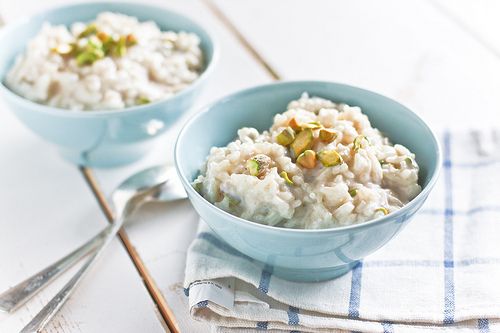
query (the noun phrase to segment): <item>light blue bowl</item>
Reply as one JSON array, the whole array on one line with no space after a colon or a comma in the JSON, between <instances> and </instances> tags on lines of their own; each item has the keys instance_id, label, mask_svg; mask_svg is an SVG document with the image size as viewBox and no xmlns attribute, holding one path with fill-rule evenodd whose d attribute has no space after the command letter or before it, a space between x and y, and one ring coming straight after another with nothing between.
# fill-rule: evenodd
<instances>
[{"instance_id":1,"label":"light blue bowl","mask_svg":"<svg viewBox=\"0 0 500 333\"><path fill-rule=\"evenodd\" d=\"M0 31L0 80L0 92L10 108L23 123L37 134L47 140L58 145L63 156L76 164L108 167L132 162L142 157L151 149L155 138L163 133L186 111L190 108L202 89L207 78L212 71L217 55L217 49L213 39L205 29L188 18L164 8L134 3L112 3L97 2L68 5L51 9L8 26ZM102 11L113 11L137 17L140 21L151 20L157 23L162 30L186 31L195 33L201 38L201 45L205 58L205 68L203 73L193 84L170 99L141 106L131 107L123 110L107 111L70 111L37 104L21 97L9 90L4 84L5 75L12 66L16 56L24 50L28 40L35 36L44 22L68 25L77 21L91 21Z\"/></svg>"},{"instance_id":2,"label":"light blue bowl","mask_svg":"<svg viewBox=\"0 0 500 333\"><path fill-rule=\"evenodd\" d=\"M381 247L400 231L423 204L437 179L441 164L441 155L438 142L428 126L414 113L402 105L388 98L363 89L336 83L312 81L286 82L256 87L226 97L209 106L188 121L181 131L176 144L175 157L177 170L193 206L201 217L220 238L239 251L263 263L273 266L273 274L286 279L301 281L317 281L334 278L347 272L361 259ZM245 126L254 127L261 131L270 127L274 115L286 109L288 102L299 97L305 91L311 95L359 106L369 117L373 125L381 130L394 142L403 144L416 154L416 159L421 168L419 177L423 190L416 198L399 210L376 220L351 226L319 230L307 230L287 229L263 225L236 217L212 205L194 190L190 183L196 178L212 146L224 146L235 138L238 129Z\"/></svg>"}]
</instances>

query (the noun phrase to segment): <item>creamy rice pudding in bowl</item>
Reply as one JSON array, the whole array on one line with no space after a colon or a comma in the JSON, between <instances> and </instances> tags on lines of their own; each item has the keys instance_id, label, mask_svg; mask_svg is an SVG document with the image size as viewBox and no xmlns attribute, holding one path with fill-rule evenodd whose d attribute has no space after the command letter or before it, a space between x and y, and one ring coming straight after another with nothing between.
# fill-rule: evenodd
<instances>
[{"instance_id":1,"label":"creamy rice pudding in bowl","mask_svg":"<svg viewBox=\"0 0 500 333\"><path fill-rule=\"evenodd\" d=\"M129 3L87 3L58 7L8 26L0 32L0 43L10 46L0 50L0 91L16 116L36 133L59 146L64 157L78 164L98 166L111 166L131 162L143 156L151 147L155 138L162 134L192 105L213 68L216 57L216 48L212 37L199 25L188 18L160 7Z\"/></svg>"},{"instance_id":2,"label":"creamy rice pudding in bowl","mask_svg":"<svg viewBox=\"0 0 500 333\"><path fill-rule=\"evenodd\" d=\"M422 120L407 108L383 96L351 86L327 82L306 81L280 83L249 89L222 99L188 121L178 137L175 153L178 172L194 207L202 218L222 240L246 255L273 267L273 273L288 280L315 281L336 277L350 270L356 262L377 249L393 237L423 204L435 182L439 172L441 156L437 140Z\"/></svg>"}]
</instances>

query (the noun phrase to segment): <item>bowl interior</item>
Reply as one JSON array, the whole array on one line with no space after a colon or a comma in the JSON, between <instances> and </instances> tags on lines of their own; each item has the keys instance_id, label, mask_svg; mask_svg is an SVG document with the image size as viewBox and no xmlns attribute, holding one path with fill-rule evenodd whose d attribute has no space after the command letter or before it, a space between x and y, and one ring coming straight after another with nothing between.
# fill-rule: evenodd
<instances>
[{"instance_id":1,"label":"bowl interior","mask_svg":"<svg viewBox=\"0 0 500 333\"><path fill-rule=\"evenodd\" d=\"M116 12L136 17L141 21L153 21L163 30L185 31L195 33L200 37L201 41L200 45L205 55L205 66L211 63L214 55L214 47L211 39L207 32L200 26L188 18L163 8L134 3L85 3L66 6L56 8L25 19L6 28L0 34L0 38L1 44L5 46L0 49L0 78L3 86L4 77L15 61L15 57L25 49L27 41L34 37L40 30L44 22L49 22L55 25L60 24L68 26L77 21L86 22L93 20L99 12L108 11Z\"/></svg>"},{"instance_id":2,"label":"bowl interior","mask_svg":"<svg viewBox=\"0 0 500 333\"><path fill-rule=\"evenodd\" d=\"M377 128L390 138L392 142L402 144L415 153L417 162L420 166L419 183L423 188L429 183L439 167L439 146L430 130L424 122L406 107L388 98L366 90L346 85L328 82L306 81L302 82L288 82L256 87L227 97L206 108L204 112L197 115L189 121L179 135L176 150L176 160L181 176L185 182L191 182L197 175L212 146L225 146L236 137L237 130L242 127L254 127L260 131L267 129L271 126L275 114L283 112L290 101L299 98L303 92L308 92L310 96L317 96L352 105L360 106L365 114L367 114L373 126Z\"/></svg>"}]
</instances>

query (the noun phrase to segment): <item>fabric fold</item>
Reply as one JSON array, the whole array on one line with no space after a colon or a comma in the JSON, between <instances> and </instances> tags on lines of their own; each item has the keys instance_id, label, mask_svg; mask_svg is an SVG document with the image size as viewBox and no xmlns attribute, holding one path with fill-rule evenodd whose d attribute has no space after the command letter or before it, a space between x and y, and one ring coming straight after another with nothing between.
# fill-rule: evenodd
<instances>
[{"instance_id":1,"label":"fabric fold","mask_svg":"<svg viewBox=\"0 0 500 333\"><path fill-rule=\"evenodd\" d=\"M370 332L493 332L500 331L500 285L495 281L500 281L500 131L495 131L490 135L478 136L476 132L443 133L444 166L440 179L425 205L407 227L384 247L363 260L350 272L334 280L315 283L303 283L287 281L273 275L272 268L242 254L217 237L204 222L200 222L199 231L188 252L185 281L186 292L195 282L210 281L218 285L211 287L216 294L221 289L227 294L221 302L220 295L211 296L189 293L192 318L212 323L214 332L253 332L258 329L273 332L342 332L347 331Z\"/></svg>"}]
</instances>

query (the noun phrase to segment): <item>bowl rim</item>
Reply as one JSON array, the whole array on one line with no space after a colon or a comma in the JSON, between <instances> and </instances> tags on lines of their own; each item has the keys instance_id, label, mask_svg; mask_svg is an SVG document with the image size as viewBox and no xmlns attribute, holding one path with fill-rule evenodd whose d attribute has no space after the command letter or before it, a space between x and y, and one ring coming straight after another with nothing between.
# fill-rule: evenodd
<instances>
[{"instance_id":1,"label":"bowl rim","mask_svg":"<svg viewBox=\"0 0 500 333\"><path fill-rule=\"evenodd\" d=\"M223 97L203 107L186 121L178 134L174 149L174 160L177 172L190 198L193 196L202 200L208 205L210 209L248 227L255 229L266 230L270 232L275 232L286 233L290 235L297 234L314 236L315 235L329 233L338 233L346 231L354 231L365 228L390 222L395 218L401 217L411 208L416 206L420 201L425 200L437 181L443 164L442 149L439 141L431 129L420 116L402 104L393 99L369 90L346 84L331 81L311 80L295 80L291 81L283 81L260 85L241 90ZM305 86L317 84L338 85L356 89L375 96L387 99L401 107L413 120L419 122L428 133L430 138L436 147L435 155L436 159L436 167L431 171L433 173L428 183L417 196L408 203L399 209L384 216L356 224L344 226L320 229L296 229L272 226L259 223L244 219L223 210L211 203L195 190L180 168L180 147L179 143L186 133L188 128L199 118L206 114L216 105L246 95L251 95L270 88L280 87L294 85L303 85Z\"/></svg>"},{"instance_id":2,"label":"bowl rim","mask_svg":"<svg viewBox=\"0 0 500 333\"><path fill-rule=\"evenodd\" d=\"M17 94L6 86L4 82L5 76L0 77L0 91L24 106L31 109L37 109L37 112L41 112L56 116L90 118L125 114L138 113L153 107L168 103L173 103L198 88L214 70L214 68L219 59L220 53L218 40L210 30L191 17L165 7L137 2L117 1L118 2L95 1L90 2L78 2L69 4L57 5L51 6L43 10L30 15L23 16L9 23L0 29L0 40L9 35L12 31L29 23L35 17L42 17L52 12L67 9L76 9L81 7L104 6L127 6L147 8L154 11L163 11L180 17L195 26L206 34L208 38L206 42L212 45L212 56L210 61L195 81L171 97L143 105L140 105L111 110L104 109L92 110L74 110L50 106L32 101Z\"/></svg>"}]
</instances>

